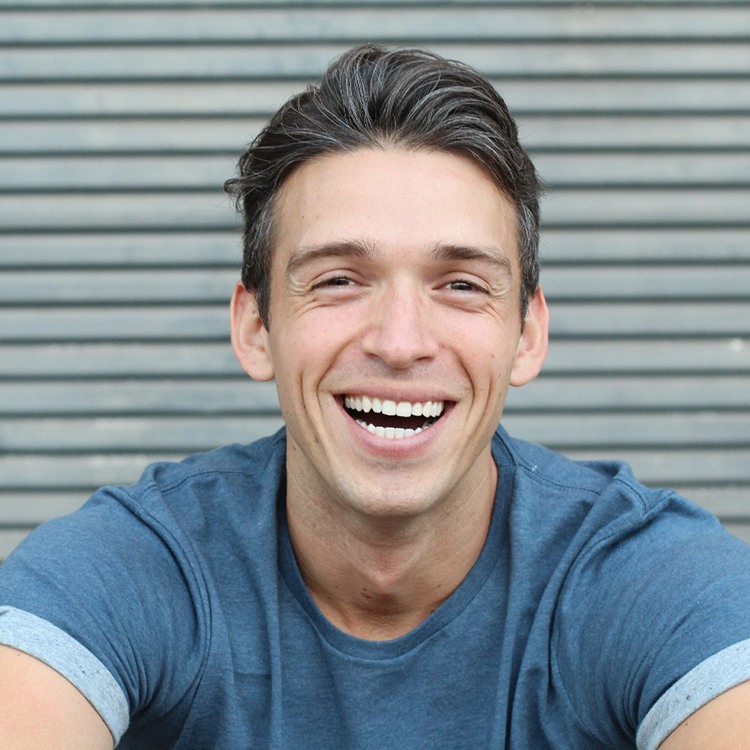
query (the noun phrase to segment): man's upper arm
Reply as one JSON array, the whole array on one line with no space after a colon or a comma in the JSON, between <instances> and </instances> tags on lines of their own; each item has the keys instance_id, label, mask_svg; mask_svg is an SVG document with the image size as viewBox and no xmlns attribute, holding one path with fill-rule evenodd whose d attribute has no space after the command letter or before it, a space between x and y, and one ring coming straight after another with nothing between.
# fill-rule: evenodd
<instances>
[{"instance_id":1,"label":"man's upper arm","mask_svg":"<svg viewBox=\"0 0 750 750\"><path fill-rule=\"evenodd\" d=\"M660 750L704 750L709 747L713 750L744 750L750 746L750 681L740 684L724 692L696 711L674 730L660 746Z\"/></svg>"},{"instance_id":2,"label":"man's upper arm","mask_svg":"<svg viewBox=\"0 0 750 750\"><path fill-rule=\"evenodd\" d=\"M113 750L113 738L105 723L87 699L63 676L36 658L6 646L0 646L0 746L5 750Z\"/></svg>"}]
</instances>

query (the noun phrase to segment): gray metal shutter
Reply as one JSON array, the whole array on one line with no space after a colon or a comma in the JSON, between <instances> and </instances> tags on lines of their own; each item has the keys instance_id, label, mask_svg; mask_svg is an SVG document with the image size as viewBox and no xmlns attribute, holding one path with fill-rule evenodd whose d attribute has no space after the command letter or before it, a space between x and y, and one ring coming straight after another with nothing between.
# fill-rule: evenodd
<instances>
[{"instance_id":1,"label":"gray metal shutter","mask_svg":"<svg viewBox=\"0 0 750 750\"><path fill-rule=\"evenodd\" d=\"M126 0L5 1L0 8L0 559L37 523L78 507L98 484L134 481L147 462L268 434L281 423L272 385L250 383L229 350L227 301L238 272L239 244L233 210L221 190L241 148L286 97L317 76L333 56L359 41L422 45L472 64L491 76L519 118L522 134L550 188L544 207L543 280L553 314L553 343L545 374L534 384L511 393L505 422L514 434L545 443L573 457L624 457L646 483L673 486L719 514L736 533L750 541L750 11L746 2L501 2L282 2Z\"/></svg>"}]
</instances>

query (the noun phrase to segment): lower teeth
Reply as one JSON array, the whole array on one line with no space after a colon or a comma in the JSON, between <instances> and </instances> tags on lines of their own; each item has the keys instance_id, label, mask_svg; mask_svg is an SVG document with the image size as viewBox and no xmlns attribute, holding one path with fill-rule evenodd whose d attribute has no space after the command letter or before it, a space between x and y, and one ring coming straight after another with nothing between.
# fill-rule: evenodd
<instances>
[{"instance_id":1,"label":"lower teeth","mask_svg":"<svg viewBox=\"0 0 750 750\"><path fill-rule=\"evenodd\" d=\"M357 424L371 433L379 437L389 439L401 439L412 436L419 433L430 426L428 422L422 427L414 429L408 428L401 428L377 426L360 420L356 420Z\"/></svg>"}]
</instances>

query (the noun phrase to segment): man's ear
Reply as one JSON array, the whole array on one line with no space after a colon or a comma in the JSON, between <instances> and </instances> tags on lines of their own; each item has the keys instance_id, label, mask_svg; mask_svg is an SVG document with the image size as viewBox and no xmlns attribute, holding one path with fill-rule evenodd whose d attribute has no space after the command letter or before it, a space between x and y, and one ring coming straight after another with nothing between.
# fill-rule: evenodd
<instances>
[{"instance_id":1,"label":"man's ear","mask_svg":"<svg viewBox=\"0 0 750 750\"><path fill-rule=\"evenodd\" d=\"M546 357L548 346L549 313L542 289L539 287L529 302L523 329L519 343L513 368L511 373L510 384L514 386L522 386L534 379L539 373Z\"/></svg>"},{"instance_id":2,"label":"man's ear","mask_svg":"<svg viewBox=\"0 0 750 750\"><path fill-rule=\"evenodd\" d=\"M260 318L255 293L247 291L241 282L237 282L231 302L231 339L233 351L241 366L250 377L257 381L268 381L274 379L274 371L269 346L268 333Z\"/></svg>"}]
</instances>

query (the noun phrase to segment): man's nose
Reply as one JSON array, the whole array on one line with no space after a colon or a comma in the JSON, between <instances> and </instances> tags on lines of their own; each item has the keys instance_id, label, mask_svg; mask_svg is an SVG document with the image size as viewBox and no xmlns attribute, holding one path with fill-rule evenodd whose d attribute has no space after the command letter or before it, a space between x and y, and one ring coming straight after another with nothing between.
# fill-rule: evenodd
<instances>
[{"instance_id":1,"label":"man's nose","mask_svg":"<svg viewBox=\"0 0 750 750\"><path fill-rule=\"evenodd\" d=\"M372 299L369 324L362 340L362 346L366 353L376 356L394 369L406 369L418 361L435 357L438 353L439 345L435 335L436 322L428 295L408 284L403 284L386 290Z\"/></svg>"}]
</instances>

